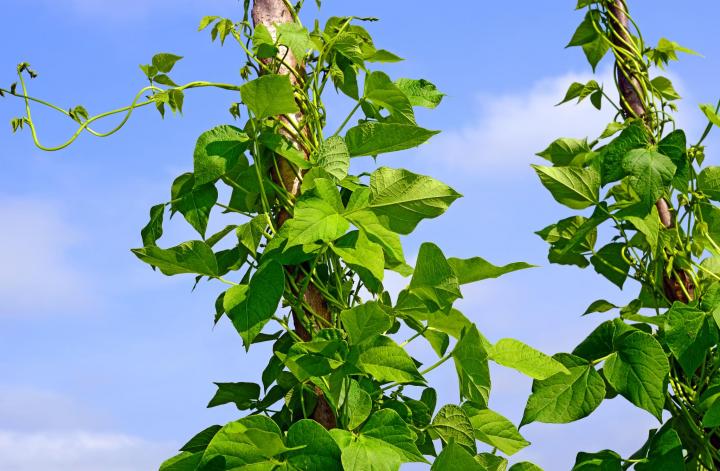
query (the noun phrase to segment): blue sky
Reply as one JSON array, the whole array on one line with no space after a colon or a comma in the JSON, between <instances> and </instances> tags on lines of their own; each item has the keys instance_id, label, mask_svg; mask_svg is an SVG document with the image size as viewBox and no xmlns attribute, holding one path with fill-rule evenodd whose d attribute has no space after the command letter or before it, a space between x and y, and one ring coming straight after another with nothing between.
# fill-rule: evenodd
<instances>
[{"instance_id":1,"label":"blue sky","mask_svg":"<svg viewBox=\"0 0 720 471\"><path fill-rule=\"evenodd\" d=\"M186 97L185 116L162 119L152 110L139 111L121 133L105 140L84 137L69 149L52 155L35 150L28 134L12 135L8 124L0 132L0 214L4 269L0 274L0 470L123 471L153 469L198 429L238 418L231 408L204 409L216 382L257 379L268 353L261 347L244 354L239 337L227 322L212 328L213 300L224 287L205 283L191 293L191 278L162 276L138 262L128 249L140 245L139 229L145 224L150 206L168 200L171 179L190 169L195 138L206 129L232 121L226 108L235 98L231 93L200 90ZM588 106L553 107L571 81L590 78L581 50L563 50L581 16L570 2L512 2L512 9L504 3L458 0L440 8L435 2L381 1L346 2L326 0L321 17L337 14L381 17L370 28L378 44L408 59L387 70L395 77L428 78L449 95L438 110L419 114L421 124L444 132L421 149L382 157L381 163L437 176L465 195L441 219L426 221L405 243L410 257L424 240L437 242L448 256L482 256L498 264L521 260L542 266L468 287L461 308L492 341L512 335L549 353L570 350L605 317L578 317L591 301L603 297L621 302L633 296L635 285L623 294L591 271L547 265L545 244L532 232L569 214L552 201L535 178L529 164L538 160L532 155L557 136L578 137L600 134L608 117ZM3 27L0 31L0 81L7 86L14 80L15 64L28 60L40 73L30 92L66 107L83 103L92 113L126 104L145 81L137 65L148 61L156 51L184 55L173 76L177 81L204 80L237 82L241 51L229 42L223 49L195 30L201 16L209 14L239 18L242 6L235 0L3 0ZM710 0L694 1L683 8L668 0L630 4L650 43L664 36L703 53L704 57L683 57L670 73L684 98L680 118L692 141L703 125L696 104L715 101L720 94L715 74L720 68L720 44L710 41L720 5ZM565 426L531 424L522 430L533 445L516 457L534 460L549 470L569 469L577 452L612 448L627 454L642 444L653 418L617 399L605 402L590 418ZM495 367L492 407L519 422L531 382L515 373ZM42 139L52 143L61 142L72 127L52 114L36 113ZM440 368L432 373L444 402L457 401L453 368ZM180 219L170 224L163 242L167 245L194 237ZM22 113L19 101L0 99L0 124ZM337 121L344 117L347 103L330 100ZM608 61L601 63L598 74L611 87ZM228 220L218 217L211 223L220 228ZM710 149L708 163L720 163Z\"/></svg>"}]
</instances>

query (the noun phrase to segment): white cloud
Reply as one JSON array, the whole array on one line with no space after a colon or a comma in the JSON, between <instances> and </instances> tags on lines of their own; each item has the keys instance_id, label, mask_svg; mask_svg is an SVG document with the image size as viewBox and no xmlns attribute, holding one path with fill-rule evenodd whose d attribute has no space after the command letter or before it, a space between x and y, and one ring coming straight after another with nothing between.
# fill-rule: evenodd
<instances>
[{"instance_id":1,"label":"white cloud","mask_svg":"<svg viewBox=\"0 0 720 471\"><path fill-rule=\"evenodd\" d=\"M41 470L64 471L131 471L157 469L160 462L174 454L177 446L151 441L127 434L106 430L108 420L87 406L61 394L49 391L0 385L0 468L4 471L34 471Z\"/></svg>"},{"instance_id":2,"label":"white cloud","mask_svg":"<svg viewBox=\"0 0 720 471\"><path fill-rule=\"evenodd\" d=\"M88 432L83 431L69 432L40 432L24 433L0 430L0 469L7 471L34 471L41 470L64 471L132 471L156 469L162 461L174 453L173 447L151 442L123 434Z\"/></svg>"},{"instance_id":3,"label":"white cloud","mask_svg":"<svg viewBox=\"0 0 720 471\"><path fill-rule=\"evenodd\" d=\"M91 282L70 260L68 252L81 242L81 237L62 217L63 210L54 203L47 201L8 197L0 197L0 218L3 222L3 229L0 233L0 244L3 248L3 264L7 269L0 271L0 316L19 315L85 309L95 303Z\"/></svg>"},{"instance_id":4,"label":"white cloud","mask_svg":"<svg viewBox=\"0 0 720 471\"><path fill-rule=\"evenodd\" d=\"M442 133L431 141L421 152L441 156L448 165L461 170L480 173L491 172L495 175L526 171L535 153L543 149L553 140L559 137L593 137L600 134L613 115L612 108L605 103L602 111L598 111L586 100L578 105L571 103L560 106L555 106L563 97L569 85L574 81L584 83L593 78L590 74L582 75L570 73L561 76L540 80L527 91L497 96L480 96L479 101L479 110L476 120L460 129ZM612 85L610 74L604 72L597 81Z\"/></svg>"}]
</instances>

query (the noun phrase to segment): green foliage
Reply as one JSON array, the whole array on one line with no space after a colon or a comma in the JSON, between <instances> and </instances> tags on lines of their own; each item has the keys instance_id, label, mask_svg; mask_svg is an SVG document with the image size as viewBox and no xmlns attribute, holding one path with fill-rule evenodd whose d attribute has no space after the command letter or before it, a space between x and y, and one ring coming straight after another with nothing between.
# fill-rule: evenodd
<instances>
[{"instance_id":1,"label":"green foliage","mask_svg":"<svg viewBox=\"0 0 720 471\"><path fill-rule=\"evenodd\" d=\"M551 162L551 167L534 166L542 183L558 202L574 210L592 210L592 216L574 214L537 232L550 245L549 262L584 267L591 264L596 272L620 288L636 293L625 307L603 299L592 302L583 314L616 312L615 319L603 322L571 352L554 355L570 372L535 380L521 423L541 422L564 423L585 418L605 400L619 395L664 423L633 456L625 458L610 450L578 454L573 470L617 471L631 468L638 470L718 469L720 458L716 439L720 418L718 395L719 335L717 317L720 290L718 210L713 201L720 201L720 175L716 167L703 167L705 152L702 144L712 128L720 125L717 106L699 106L709 122L697 144L689 145L684 130L677 128L672 114L680 97L669 78L654 74L653 66L663 68L681 52L695 53L663 37L654 48L645 44L635 22L623 33L609 2L578 0L577 9L588 9L568 46L581 46L593 70L606 52L612 48L618 74L626 84L619 83L620 101L615 103L595 80L571 84L561 103L589 98L598 109L604 101L619 112L596 140L560 138L537 155ZM627 32L631 41L616 40ZM597 244L601 234L605 242Z\"/></svg>"}]
</instances>

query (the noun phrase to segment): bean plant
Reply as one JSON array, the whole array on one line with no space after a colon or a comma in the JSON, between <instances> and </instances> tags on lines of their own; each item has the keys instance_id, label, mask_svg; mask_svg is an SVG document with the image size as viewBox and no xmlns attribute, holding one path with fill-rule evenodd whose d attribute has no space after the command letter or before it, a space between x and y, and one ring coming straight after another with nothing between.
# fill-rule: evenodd
<instances>
[{"instance_id":1,"label":"bean plant","mask_svg":"<svg viewBox=\"0 0 720 471\"><path fill-rule=\"evenodd\" d=\"M645 41L624 0L579 0L576 8L587 13L567 45L581 47L593 70L604 56L611 52L614 59L614 85L618 98L614 99L596 80L571 84L562 102L589 100L598 110L604 104L616 110L615 119L593 139L559 138L538 154L552 165L533 165L541 182L557 202L577 212L537 232L549 245L549 262L592 269L621 289L633 281L634 299L622 307L603 299L592 302L583 315L614 312L571 352L555 356L571 373L534 381L522 422L568 423L591 414L603 400L621 396L658 419L658 428L637 439L639 450L626 458L611 450L578 454L574 470L651 470L720 469L720 353L717 346L720 314L720 209L714 202L720 201L720 167L704 166L705 150L703 143L714 125L720 125L719 106L700 105L709 122L696 143L691 143L673 117L679 95L663 71L681 53L696 53L662 37L654 48Z\"/></svg>"},{"instance_id":2,"label":"bean plant","mask_svg":"<svg viewBox=\"0 0 720 471\"><path fill-rule=\"evenodd\" d=\"M12 121L13 130L28 128L37 147L51 152L65 148L85 133L103 137L118 131L136 109L154 105L160 114L182 112L185 93L204 86L230 92L229 112L234 123L215 127L199 135L193 154L192 169L172 181L169 200L151 207L148 224L141 231L142 246L132 250L139 259L168 276L188 274L226 287L216 300L214 322L232 324L246 350L264 341L273 345L259 384L246 381L219 384L207 407L232 405L242 412L237 420L201 430L159 467L161 471L262 470L398 470L403 463L426 463L436 470L506 470L509 457L529 444L511 421L487 407L491 388L488 361L515 369L539 382L572 375L577 368L564 357L554 359L515 339L502 339L492 344L455 305L464 285L530 267L522 261L499 267L479 257L464 259L448 257L430 241L420 246L414 266L409 265L400 240L426 219L439 217L461 194L435 178L381 165L369 172L351 173L351 160L415 148L439 132L417 125L415 107L436 108L445 96L427 79L392 78L375 67L401 60L396 54L376 47L365 25L375 18L337 17L305 27L299 18L303 1L258 0L244 3L244 15L239 20L209 16L201 19L199 30L209 30L212 41L231 43L245 53L238 84L197 81L176 85L178 55L161 52L140 68L149 82L126 107L92 116L81 105L67 110L29 95L26 80L37 75L26 62L17 67L18 82L0 93L24 100L25 115ZM51 147L40 141L30 105L48 106L78 123L77 130L67 141ZM458 378L457 403L438 405L436 391L426 376L447 361L454 363ZM160 243L167 217L179 213L198 234L198 238L168 248ZM352 108L347 116L333 118L323 101L328 92L348 98ZM406 348L411 342L425 342L438 358L428 366L411 357ZM408 279L407 286L394 297L383 284L387 269ZM226 213L234 222L215 234L207 234L209 219L219 211ZM94 127L106 117L121 115L121 123L106 133ZM513 471L540 469L527 461L511 465ZM219 201L219 187L228 188L229 200Z\"/></svg>"}]
</instances>

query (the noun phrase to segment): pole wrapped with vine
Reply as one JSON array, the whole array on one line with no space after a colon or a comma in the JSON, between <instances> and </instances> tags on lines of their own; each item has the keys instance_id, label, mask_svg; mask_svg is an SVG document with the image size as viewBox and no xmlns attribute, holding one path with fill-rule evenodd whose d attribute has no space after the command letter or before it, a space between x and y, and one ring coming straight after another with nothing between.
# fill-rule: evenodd
<instances>
[{"instance_id":1,"label":"pole wrapped with vine","mask_svg":"<svg viewBox=\"0 0 720 471\"><path fill-rule=\"evenodd\" d=\"M616 311L618 316L601 324L569 354L561 355L575 376L535 382L522 422L566 423L586 417L604 400L620 395L655 416L661 425L647 437L638 437L639 451L625 458L611 450L578 454L574 469L633 470L719 469L720 463L720 354L718 347L720 312L720 208L713 202L720 201L720 167L704 166L705 150L703 142L714 125L720 125L717 106L699 106L710 122L695 144L690 144L673 117L679 95L668 78L658 74L681 53L695 53L663 37L654 48L646 43L624 0L579 0L576 7L587 12L568 45L581 47L593 70L609 51L614 59L614 78L618 99L614 100L596 80L571 85L561 103L588 98L598 110L605 102L617 111L614 121L595 139L558 138L537 155L550 161L551 166L534 166L540 180L558 202L574 210L588 210L587 214L570 216L537 232L550 246L548 258L552 263L592 268L622 290L628 278L637 283L637 296L623 307L602 299L592 303L583 315ZM559 388L561 384L574 394L561 410L549 396L549 388ZM604 245L597 242L603 234L608 240Z\"/></svg>"},{"instance_id":2,"label":"pole wrapped with vine","mask_svg":"<svg viewBox=\"0 0 720 471\"><path fill-rule=\"evenodd\" d=\"M132 251L138 258L166 275L192 274L197 282L212 280L226 285L215 304L214 323L229 321L247 349L261 342L272 342L272 353L262 373L262 385L246 381L220 383L208 406L234 405L244 416L226 425L213 425L200 432L159 468L164 471L259 470L398 470L404 462L428 463L435 470L506 470L510 456L529 445L512 422L488 407L491 385L488 361L515 369L539 381L572 373L566 364L514 339L487 340L454 304L462 295L460 286L530 267L521 261L498 267L479 257L464 259L448 257L433 242L421 244L414 267L406 261L401 240L424 220L440 216L461 194L438 180L403 169L381 166L368 173L351 174L351 160L415 148L439 132L417 125L415 107L436 108L445 95L426 79L393 79L372 67L403 60L392 52L377 48L365 25L375 18L334 17L308 30L300 20L302 1L259 0L246 3L242 21L210 16L202 19L200 27L222 44L228 40L245 52L241 85L198 81L178 86L173 77L180 56L161 52L141 68L149 82L127 107L91 117L83 106L66 110L29 95L25 77L37 75L26 63L18 68L19 85L0 90L0 94L22 98L27 112L12 123L15 130L28 127L37 146L46 150L62 150L83 134L108 135L120 129L135 109L152 105L161 113L183 111L184 93L199 87L214 87L234 94L229 111L241 124L220 125L203 133L195 143L192 172L181 174L171 185L169 201L151 207L149 223L141 230L143 246ZM30 104L48 106L78 123L77 132L61 145L47 146L40 142ZM454 363L459 385L456 404L437 405L437 394L426 375L447 362ZM159 246L167 213L180 213L200 237L169 248ZM351 111L343 118L331 118L322 99L331 89L351 100ZM438 358L426 366L407 353L408 344L422 341ZM407 287L395 296L382 285L387 269L409 278ZM236 221L215 234L207 234L208 220L220 209ZM106 133L95 130L99 121L116 114L124 117L120 125ZM511 471L540 470L527 461L511 465ZM220 184L232 190L228 201L218 201Z\"/></svg>"}]
</instances>

